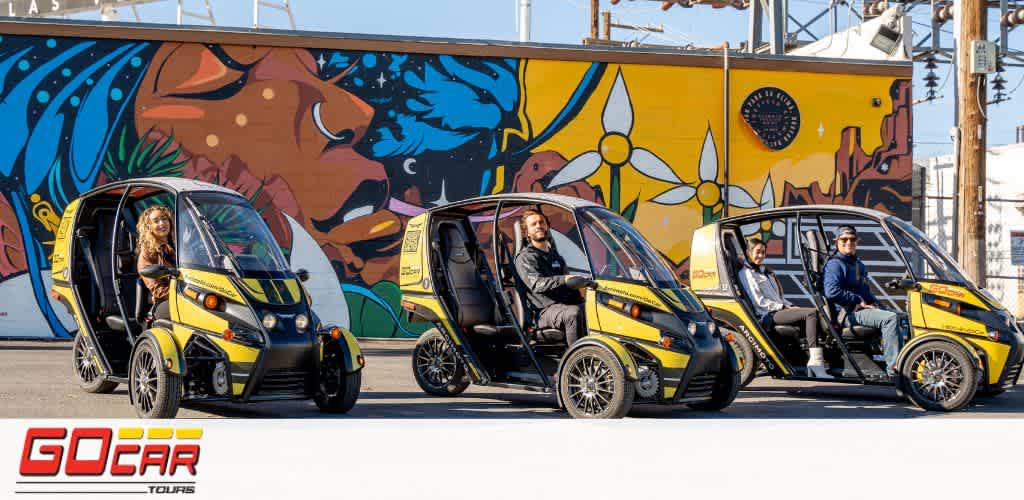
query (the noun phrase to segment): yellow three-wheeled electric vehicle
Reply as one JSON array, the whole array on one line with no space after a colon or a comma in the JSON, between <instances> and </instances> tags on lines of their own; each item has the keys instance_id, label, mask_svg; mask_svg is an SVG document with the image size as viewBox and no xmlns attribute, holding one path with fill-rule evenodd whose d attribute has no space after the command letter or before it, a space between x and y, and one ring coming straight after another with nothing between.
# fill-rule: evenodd
<instances>
[{"instance_id":1,"label":"yellow three-wheeled electric vehicle","mask_svg":"<svg viewBox=\"0 0 1024 500\"><path fill-rule=\"evenodd\" d=\"M556 393L558 401L575 418L616 418L624 416L635 403L684 403L699 409L721 409L732 403L739 386L739 367L730 345L695 296L680 283L661 257L625 219L602 207L576 198L544 194L511 194L481 197L435 208L407 222L401 254L400 281L404 306L415 318L435 324L418 341L411 359L416 380L425 392L436 395L456 395L471 383ZM564 331L536 327L537 313L526 299L525 285L516 272L513 259L522 243L521 214L528 208L540 211L550 219L550 239L571 272L597 280L597 288L584 290L587 335L567 346Z\"/></svg>"},{"instance_id":2,"label":"yellow three-wheeled electric vehicle","mask_svg":"<svg viewBox=\"0 0 1024 500\"><path fill-rule=\"evenodd\" d=\"M744 384L752 380L759 364L774 378L808 379L805 366L808 358L805 335L795 326L777 325L768 332L756 319L749 297L739 281L750 237L767 241L767 265L773 268L787 299L799 306L818 308L826 338L820 338L833 379L812 379L818 381L893 385L919 407L940 411L960 409L971 402L976 393L995 395L1016 384L1024 359L1024 337L1010 314L996 300L966 277L947 253L914 226L898 218L874 210L836 206L797 206L770 210L724 219L696 230L692 242L690 284L717 320L739 332L733 341L739 356L746 359L742 376ZM879 329L851 324L842 312L829 303L823 292L823 269L828 259L835 254L834 235L840 225L855 226L860 241L856 253L868 269L869 284L882 306L900 313L902 333L894 380L886 376Z\"/></svg>"},{"instance_id":3,"label":"yellow three-wheeled electric vehicle","mask_svg":"<svg viewBox=\"0 0 1024 500\"><path fill-rule=\"evenodd\" d=\"M359 396L363 358L352 334L342 328L322 326L311 308L310 296L300 282L307 277L304 270L290 270L276 241L256 210L240 194L220 186L177 178L141 178L100 186L68 204L59 227L52 260L53 294L75 316L79 329L73 344L73 369L81 387L88 392L110 393L121 383L128 383L131 403L140 417L169 418L176 414L180 401L223 400L238 402L313 398L324 412L347 412ZM168 207L175 216L173 240L177 262L175 267L150 266L142 270L146 277L170 279L169 305L170 321L151 318L147 289L136 270L136 221L147 207L158 204Z\"/></svg>"}]
</instances>

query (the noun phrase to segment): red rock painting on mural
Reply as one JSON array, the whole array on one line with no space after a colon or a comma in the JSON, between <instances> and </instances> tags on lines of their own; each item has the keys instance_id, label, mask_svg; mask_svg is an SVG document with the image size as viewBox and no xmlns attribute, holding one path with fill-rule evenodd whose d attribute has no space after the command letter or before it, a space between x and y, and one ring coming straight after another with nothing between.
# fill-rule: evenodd
<instances>
[{"instance_id":1,"label":"red rock painting on mural","mask_svg":"<svg viewBox=\"0 0 1024 500\"><path fill-rule=\"evenodd\" d=\"M799 188L786 182L782 199L784 205L819 204L839 204L871 208L909 219L912 196L908 188L912 178L911 131L911 81L898 79L892 86L892 112L883 119L880 131L882 144L869 154L862 150L859 127L848 127L842 130L841 144L835 154L835 178L826 192L818 182Z\"/></svg>"},{"instance_id":2,"label":"red rock painting on mural","mask_svg":"<svg viewBox=\"0 0 1024 500\"><path fill-rule=\"evenodd\" d=\"M27 270L21 235L13 209L9 202L4 195L0 193L0 278L5 278Z\"/></svg>"},{"instance_id":3,"label":"red rock painting on mural","mask_svg":"<svg viewBox=\"0 0 1024 500\"><path fill-rule=\"evenodd\" d=\"M287 247L292 239L283 214L288 214L304 226L332 261L342 263L343 279L371 283L392 278L397 266L397 245L403 223L386 208L389 192L388 179L383 165L362 156L353 149L366 132L374 113L368 104L334 84L338 77L327 81L318 76L317 63L307 51L294 49L224 46L213 48L192 44L166 44L157 51L135 99L135 128L152 141L172 136L188 160L182 170L183 175L222 183L254 198L254 205L262 209L278 240Z\"/></svg>"}]
</instances>

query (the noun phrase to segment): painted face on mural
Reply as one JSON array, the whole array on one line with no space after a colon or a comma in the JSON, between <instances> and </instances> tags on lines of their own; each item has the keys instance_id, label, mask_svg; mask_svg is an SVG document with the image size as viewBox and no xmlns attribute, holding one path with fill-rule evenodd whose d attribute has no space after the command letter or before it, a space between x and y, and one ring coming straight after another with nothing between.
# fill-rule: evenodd
<instances>
[{"instance_id":1,"label":"painted face on mural","mask_svg":"<svg viewBox=\"0 0 1024 500\"><path fill-rule=\"evenodd\" d=\"M167 44L157 52L136 98L136 128L140 134L172 135L190 159L185 174L228 185L249 196L269 194L271 208L290 214L307 229L331 260L341 265L344 279L374 283L392 273L401 224L397 217L385 208L390 192L384 166L357 153L352 147L364 136L375 111L365 102L335 85L342 74L329 81L319 78L317 63L307 50ZM278 225L271 223L276 236L286 243L291 237Z\"/></svg>"}]
</instances>

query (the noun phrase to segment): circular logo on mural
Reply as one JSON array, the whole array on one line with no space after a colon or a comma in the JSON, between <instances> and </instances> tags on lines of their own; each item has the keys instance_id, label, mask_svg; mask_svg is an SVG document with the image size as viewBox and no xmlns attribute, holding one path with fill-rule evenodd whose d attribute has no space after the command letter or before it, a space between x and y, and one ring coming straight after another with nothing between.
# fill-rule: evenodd
<instances>
[{"instance_id":1,"label":"circular logo on mural","mask_svg":"<svg viewBox=\"0 0 1024 500\"><path fill-rule=\"evenodd\" d=\"M741 114L745 122L749 125L765 146L774 150L781 150L790 145L797 135L800 125L800 117L799 110L795 101L791 96L781 89L773 87L763 87L752 92L744 101L741 108Z\"/></svg>"}]
</instances>

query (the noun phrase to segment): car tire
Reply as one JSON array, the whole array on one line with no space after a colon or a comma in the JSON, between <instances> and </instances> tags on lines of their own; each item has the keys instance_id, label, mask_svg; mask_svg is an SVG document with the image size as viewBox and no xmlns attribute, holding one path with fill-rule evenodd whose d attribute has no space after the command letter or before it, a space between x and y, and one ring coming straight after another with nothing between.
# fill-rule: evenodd
<instances>
[{"instance_id":1,"label":"car tire","mask_svg":"<svg viewBox=\"0 0 1024 500\"><path fill-rule=\"evenodd\" d=\"M137 416L141 418L154 418L158 419L175 417L179 407L182 394L180 375L174 373L165 367L159 348L151 338L142 338L132 355L129 372L129 389Z\"/></svg>"},{"instance_id":2,"label":"car tire","mask_svg":"<svg viewBox=\"0 0 1024 500\"><path fill-rule=\"evenodd\" d=\"M108 380L101 374L96 360L90 352L88 340L78 331L73 342L73 357L72 361L74 374L80 388L87 393L108 394L114 391L120 384Z\"/></svg>"},{"instance_id":3,"label":"car tire","mask_svg":"<svg viewBox=\"0 0 1024 500\"><path fill-rule=\"evenodd\" d=\"M415 379L420 388L427 394L443 397L449 397L456 396L466 390L470 383L467 377L464 364L449 342L437 328L432 328L423 333L418 340L413 350L412 357L412 366Z\"/></svg>"},{"instance_id":4,"label":"car tire","mask_svg":"<svg viewBox=\"0 0 1024 500\"><path fill-rule=\"evenodd\" d=\"M745 387L749 384L756 378L760 363L749 340L741 333L731 328L726 329L733 334L733 340L730 344L738 358L742 360L742 367L739 374L740 380L740 388Z\"/></svg>"},{"instance_id":5,"label":"car tire","mask_svg":"<svg viewBox=\"0 0 1024 500\"><path fill-rule=\"evenodd\" d=\"M559 377L559 395L563 405L570 415L575 418L602 419L616 419L625 417L630 410L634 399L635 384L626 380L626 375L618 358L606 349L593 345L586 345L571 352L562 367Z\"/></svg>"},{"instance_id":6,"label":"car tire","mask_svg":"<svg viewBox=\"0 0 1024 500\"><path fill-rule=\"evenodd\" d=\"M344 363L341 357L343 353L338 349L326 351L324 358L321 362L321 372L317 387L317 391L314 397L314 401L321 412L335 414L344 414L351 410L357 401L361 390L361 370L349 374L344 373Z\"/></svg>"},{"instance_id":7,"label":"car tire","mask_svg":"<svg viewBox=\"0 0 1024 500\"><path fill-rule=\"evenodd\" d=\"M742 379L741 372L733 372L730 367L726 366L719 373L712 391L710 400L686 404L692 409L704 411L719 411L731 405L737 396L739 390L742 386Z\"/></svg>"},{"instance_id":8,"label":"car tire","mask_svg":"<svg viewBox=\"0 0 1024 500\"><path fill-rule=\"evenodd\" d=\"M931 411L952 411L960 409L969 404L976 394L980 374L972 361L970 354L961 346L943 341L929 341L916 346L905 358L899 376L903 379L897 382L912 403L923 409Z\"/></svg>"}]
</instances>

